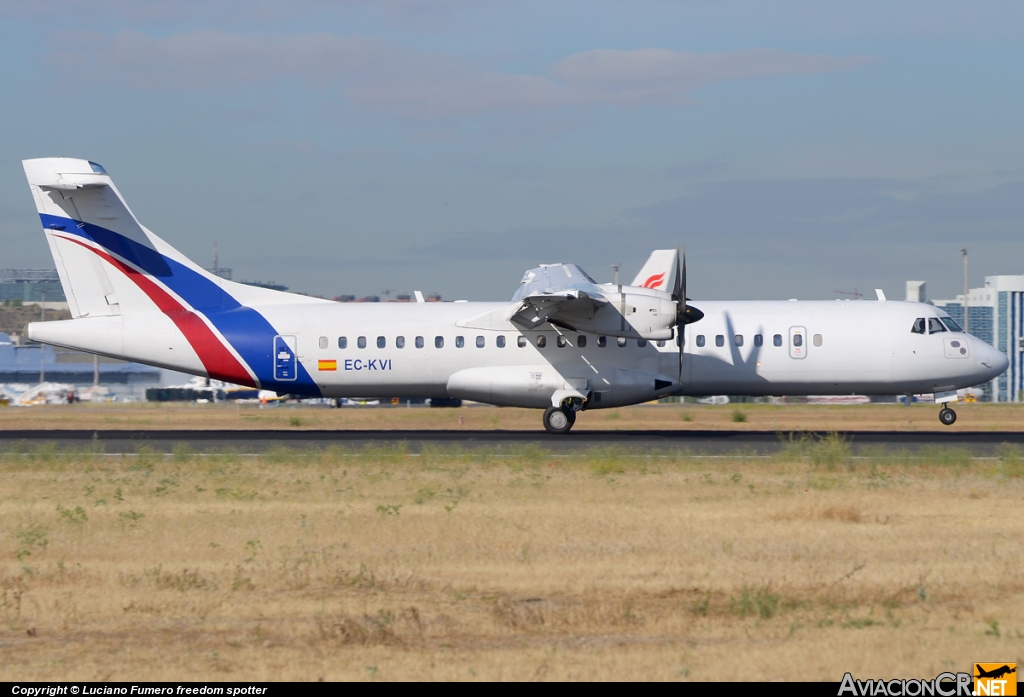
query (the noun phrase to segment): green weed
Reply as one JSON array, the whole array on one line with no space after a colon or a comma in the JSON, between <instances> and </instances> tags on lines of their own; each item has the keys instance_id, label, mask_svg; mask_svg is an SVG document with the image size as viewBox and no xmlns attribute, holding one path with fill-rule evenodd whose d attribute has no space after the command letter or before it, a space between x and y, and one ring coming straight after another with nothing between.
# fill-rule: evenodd
<instances>
[{"instance_id":1,"label":"green weed","mask_svg":"<svg viewBox=\"0 0 1024 697\"><path fill-rule=\"evenodd\" d=\"M48 545L47 530L44 526L36 524L22 529L16 532L15 536L19 543L19 547L15 552L15 556L19 561L32 554L33 549L45 550Z\"/></svg>"},{"instance_id":2,"label":"green weed","mask_svg":"<svg viewBox=\"0 0 1024 697\"><path fill-rule=\"evenodd\" d=\"M181 442L174 445L172 451L174 461L178 464L186 464L192 461L194 457L194 454L190 446L186 443Z\"/></svg>"},{"instance_id":3,"label":"green weed","mask_svg":"<svg viewBox=\"0 0 1024 697\"><path fill-rule=\"evenodd\" d=\"M1002 476L1020 478L1024 473L1024 451L1019 445L1004 442L997 446L995 453L998 459L999 465L999 471Z\"/></svg>"},{"instance_id":4,"label":"green weed","mask_svg":"<svg viewBox=\"0 0 1024 697\"><path fill-rule=\"evenodd\" d=\"M136 528L140 520L145 517L145 514L133 511L119 513L118 516L122 528L128 527L129 528Z\"/></svg>"},{"instance_id":5,"label":"green weed","mask_svg":"<svg viewBox=\"0 0 1024 697\"><path fill-rule=\"evenodd\" d=\"M414 502L417 504L422 504L432 499L436 496L437 492L429 487L424 486L417 491L414 497Z\"/></svg>"},{"instance_id":6,"label":"green weed","mask_svg":"<svg viewBox=\"0 0 1024 697\"><path fill-rule=\"evenodd\" d=\"M64 507L59 503L56 508L60 521L72 524L81 524L88 521L88 517L82 506L77 506L73 509Z\"/></svg>"},{"instance_id":7,"label":"green weed","mask_svg":"<svg viewBox=\"0 0 1024 697\"><path fill-rule=\"evenodd\" d=\"M788 462L803 460L809 460L814 467L824 467L831 470L840 465L849 467L852 463L852 450L849 439L837 433L833 432L823 436L811 434L780 436L782 447L775 457L781 461Z\"/></svg>"},{"instance_id":8,"label":"green weed","mask_svg":"<svg viewBox=\"0 0 1024 697\"><path fill-rule=\"evenodd\" d=\"M741 588L739 596L731 596L729 600L729 611L739 617L757 616L763 619L769 619L778 613L780 602L780 596L771 592L767 586L760 588L755 588L746 585Z\"/></svg>"}]
</instances>

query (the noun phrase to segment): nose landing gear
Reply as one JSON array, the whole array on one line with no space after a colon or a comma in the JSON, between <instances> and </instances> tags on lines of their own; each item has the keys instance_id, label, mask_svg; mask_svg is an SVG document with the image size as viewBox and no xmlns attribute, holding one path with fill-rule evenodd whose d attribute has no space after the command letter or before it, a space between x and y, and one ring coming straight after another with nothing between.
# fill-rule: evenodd
<instances>
[{"instance_id":1,"label":"nose landing gear","mask_svg":"<svg viewBox=\"0 0 1024 697\"><path fill-rule=\"evenodd\" d=\"M943 407L939 413L939 420L944 425L949 426L955 423L957 416L955 411L948 407Z\"/></svg>"}]
</instances>

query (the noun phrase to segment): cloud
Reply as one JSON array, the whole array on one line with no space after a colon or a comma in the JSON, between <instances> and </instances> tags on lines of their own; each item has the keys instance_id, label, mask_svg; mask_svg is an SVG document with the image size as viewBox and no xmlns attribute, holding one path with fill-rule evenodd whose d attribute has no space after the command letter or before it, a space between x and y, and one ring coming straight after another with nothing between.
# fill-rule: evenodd
<instances>
[{"instance_id":1,"label":"cloud","mask_svg":"<svg viewBox=\"0 0 1024 697\"><path fill-rule=\"evenodd\" d=\"M834 289L887 287L891 293L902 292L902 279L914 277L930 278L933 295L954 292L959 246L970 245L976 274L1021 273L1015 252L1024 218L1024 181L1009 182L973 192L951 192L927 183L879 178L835 178L712 182L688 186L684 195L628 211L618 219L594 225L525 228L452 237L393 251L393 255L428 265L484 266L501 277L543 262L577 262L596 277L607 280L609 264L622 260L626 277L637 270L652 248L688 247L695 298L785 298L790 296L832 298Z\"/></svg>"},{"instance_id":2,"label":"cloud","mask_svg":"<svg viewBox=\"0 0 1024 697\"><path fill-rule=\"evenodd\" d=\"M691 100L691 92L705 85L736 80L840 71L864 65L872 58L800 54L771 49L701 54L660 49L625 51L602 49L575 54L553 64L544 74L503 72L448 55L409 49L381 39L321 32L283 36L249 36L217 31L190 32L162 38L127 30L111 37L95 34L55 41L53 64L82 66L74 75L95 81L122 82L137 89L157 91L210 91L295 82L320 89L336 88L357 105L409 116L445 117L597 105L639 106L653 103L680 104Z\"/></svg>"},{"instance_id":3,"label":"cloud","mask_svg":"<svg viewBox=\"0 0 1024 697\"><path fill-rule=\"evenodd\" d=\"M389 53L378 40L359 37L342 38L328 33L270 37L248 36L216 31L203 31L158 38L134 31L125 31L110 37L97 34L79 35L73 42L68 35L51 57L55 65L79 65L85 69L75 77L96 82L125 82L136 89L156 91L203 91L237 88L293 80L315 86L327 86L347 75L370 69L378 71L387 67Z\"/></svg>"},{"instance_id":4,"label":"cloud","mask_svg":"<svg viewBox=\"0 0 1024 697\"><path fill-rule=\"evenodd\" d=\"M196 22L220 27L245 25L273 26L281 22L309 19L322 20L364 11L380 15L391 23L417 31L433 31L449 24L454 13L476 4L475 0L256 0L219 0L213 3L206 0L31 0L0 0L0 17L18 18L50 25L72 24L76 27L125 23L135 26L169 26Z\"/></svg>"},{"instance_id":5,"label":"cloud","mask_svg":"<svg viewBox=\"0 0 1024 697\"><path fill-rule=\"evenodd\" d=\"M798 75L843 70L860 66L873 59L861 56L849 58L831 56L793 53L772 49L764 49L702 54L650 48L630 51L603 49L578 53L551 66L551 73L569 84L590 86L596 93L630 100L637 98L649 100L676 95L706 84L779 75Z\"/></svg>"}]
</instances>

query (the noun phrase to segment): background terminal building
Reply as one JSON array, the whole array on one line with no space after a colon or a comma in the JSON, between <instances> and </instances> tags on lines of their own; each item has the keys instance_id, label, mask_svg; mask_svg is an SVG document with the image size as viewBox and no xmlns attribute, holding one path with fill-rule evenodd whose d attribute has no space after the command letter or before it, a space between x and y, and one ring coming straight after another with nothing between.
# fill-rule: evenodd
<instances>
[{"instance_id":1,"label":"background terminal building","mask_svg":"<svg viewBox=\"0 0 1024 697\"><path fill-rule=\"evenodd\" d=\"M0 269L0 303L7 304L17 301L26 304L45 302L49 305L51 303L66 303L66 298L56 269Z\"/></svg>"}]
</instances>

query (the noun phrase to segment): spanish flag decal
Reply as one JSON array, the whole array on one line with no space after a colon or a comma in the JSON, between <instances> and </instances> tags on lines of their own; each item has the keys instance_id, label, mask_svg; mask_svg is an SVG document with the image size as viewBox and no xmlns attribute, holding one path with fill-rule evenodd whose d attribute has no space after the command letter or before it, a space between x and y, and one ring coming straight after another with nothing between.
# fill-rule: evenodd
<instances>
[{"instance_id":1,"label":"spanish flag decal","mask_svg":"<svg viewBox=\"0 0 1024 697\"><path fill-rule=\"evenodd\" d=\"M322 359L318 361L318 371L337 371L337 360L326 360Z\"/></svg>"}]
</instances>

